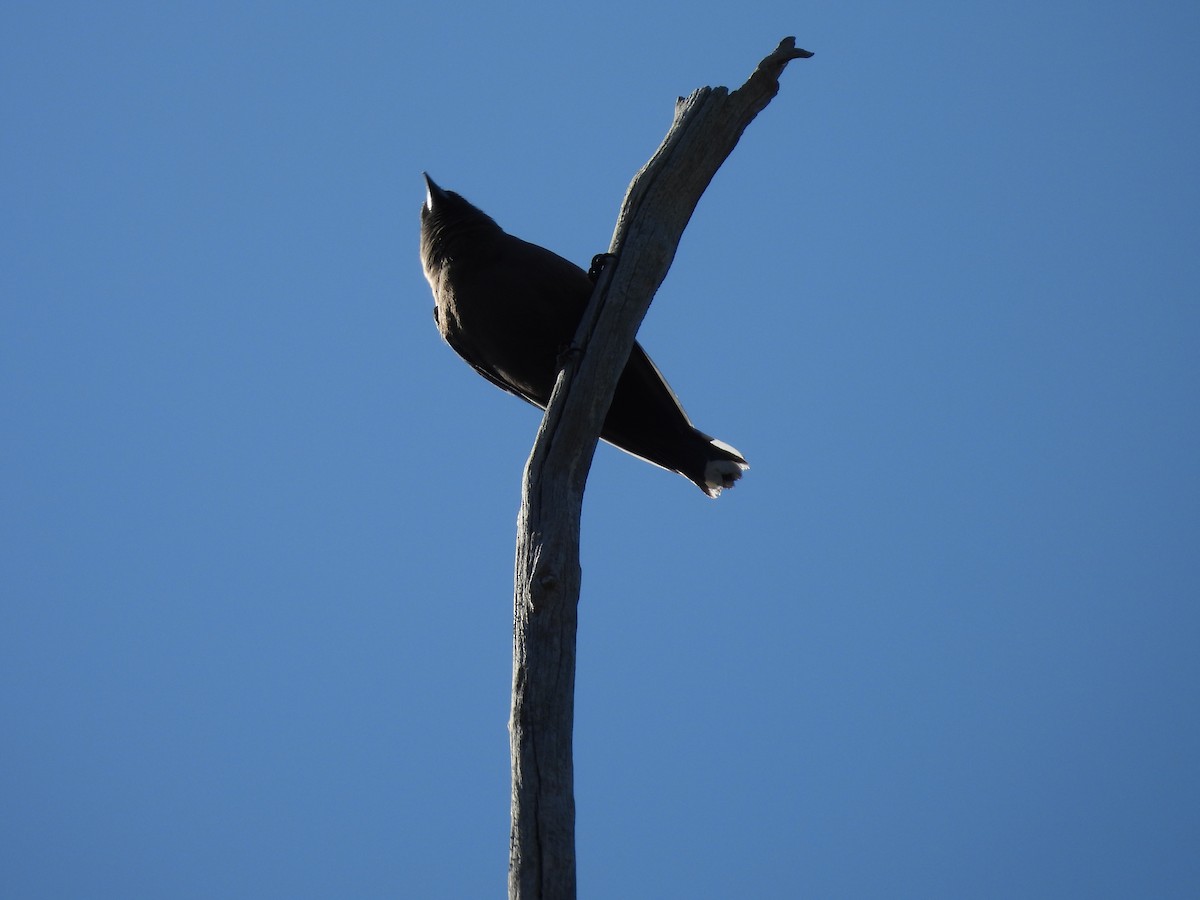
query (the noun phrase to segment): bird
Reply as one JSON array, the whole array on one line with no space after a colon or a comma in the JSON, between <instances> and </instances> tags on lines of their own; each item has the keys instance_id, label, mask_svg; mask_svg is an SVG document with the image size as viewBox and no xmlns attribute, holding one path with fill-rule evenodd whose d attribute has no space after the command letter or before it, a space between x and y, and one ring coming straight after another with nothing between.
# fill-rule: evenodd
<instances>
[{"instance_id":1,"label":"bird","mask_svg":"<svg viewBox=\"0 0 1200 900\"><path fill-rule=\"evenodd\" d=\"M434 319L441 336L457 354L492 384L544 410L550 400L562 353L569 349L595 286L585 270L551 251L507 233L489 216L455 192L442 189L424 172L426 195L420 214L420 259L434 298ZM621 375L600 438L629 454L687 478L713 499L735 484L749 466L741 452L695 428L669 384L639 344L635 343Z\"/></svg>"}]
</instances>

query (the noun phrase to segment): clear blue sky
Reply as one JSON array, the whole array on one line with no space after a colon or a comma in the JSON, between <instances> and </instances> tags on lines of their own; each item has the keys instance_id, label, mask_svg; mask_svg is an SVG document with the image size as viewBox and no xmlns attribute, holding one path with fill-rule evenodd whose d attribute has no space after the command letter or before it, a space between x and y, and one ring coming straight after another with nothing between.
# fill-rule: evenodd
<instances>
[{"instance_id":1,"label":"clear blue sky","mask_svg":"<svg viewBox=\"0 0 1200 900\"><path fill-rule=\"evenodd\" d=\"M682 479L601 447L586 495L576 734L581 898L1179 898L1200 896L1200 335L1200 8L1194 3L779 3L702 7L620 0L605 5L415 4L5 3L0 14L0 253L3 494L0 498L0 896L15 898L473 898L503 895L507 859L511 569L520 477L538 414L479 379L438 339L416 253L422 169L477 203L509 230L582 263L607 246L624 188L667 131L675 98L705 84L737 85L785 34L817 54L787 68L780 96L751 127L699 206L641 337L700 427L740 448L754 466L740 486L713 503Z\"/></svg>"}]
</instances>

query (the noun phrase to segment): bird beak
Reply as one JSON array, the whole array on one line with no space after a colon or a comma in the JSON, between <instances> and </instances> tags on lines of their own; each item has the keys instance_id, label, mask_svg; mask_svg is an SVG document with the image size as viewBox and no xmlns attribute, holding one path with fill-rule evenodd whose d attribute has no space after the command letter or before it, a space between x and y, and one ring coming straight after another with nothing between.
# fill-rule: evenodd
<instances>
[{"instance_id":1,"label":"bird beak","mask_svg":"<svg viewBox=\"0 0 1200 900\"><path fill-rule=\"evenodd\" d=\"M425 204L426 210L432 212L435 202L445 198L445 192L429 177L427 173L423 172L422 175L426 183L427 193Z\"/></svg>"}]
</instances>

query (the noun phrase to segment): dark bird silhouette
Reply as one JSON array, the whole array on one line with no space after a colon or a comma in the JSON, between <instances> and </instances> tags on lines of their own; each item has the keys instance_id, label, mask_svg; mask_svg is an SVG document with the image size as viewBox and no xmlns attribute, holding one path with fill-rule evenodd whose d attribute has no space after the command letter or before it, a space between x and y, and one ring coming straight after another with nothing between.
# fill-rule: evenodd
<instances>
[{"instance_id":1,"label":"dark bird silhouette","mask_svg":"<svg viewBox=\"0 0 1200 900\"><path fill-rule=\"evenodd\" d=\"M456 193L443 190L426 175L427 196L421 211L421 262L435 299L434 316L438 329L451 348L493 384L544 409L550 399L561 353L569 348L593 290L592 280L581 268L546 249L505 233L491 218ZM686 477L712 498L724 488L732 487L749 466L737 450L694 428L673 391L639 344L635 343L618 383L601 435L603 439L628 453Z\"/></svg>"}]
</instances>

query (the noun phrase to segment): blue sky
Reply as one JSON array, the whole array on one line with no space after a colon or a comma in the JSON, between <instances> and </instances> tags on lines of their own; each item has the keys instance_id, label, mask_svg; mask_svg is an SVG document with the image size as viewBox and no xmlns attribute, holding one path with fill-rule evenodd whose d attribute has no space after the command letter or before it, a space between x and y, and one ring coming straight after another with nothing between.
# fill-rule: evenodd
<instances>
[{"instance_id":1,"label":"blue sky","mask_svg":"<svg viewBox=\"0 0 1200 900\"><path fill-rule=\"evenodd\" d=\"M0 502L0 893L12 898L475 897L502 895L507 861L512 548L521 474L538 413L482 381L438 339L416 253L422 169L512 230L581 263L607 246L623 190L668 129L675 97L707 84L737 85L785 34L817 54L787 68L780 95L751 127L702 200L640 336L700 427L741 449L753 466L740 487L712 503L686 481L602 446L585 497L576 735L580 897L1193 897L1200 891L1200 612L1200 119L1200 8L1190 3L764 3L736 8L617 2L602 7L483 4L5 4L0 15L3 475Z\"/></svg>"}]
</instances>

